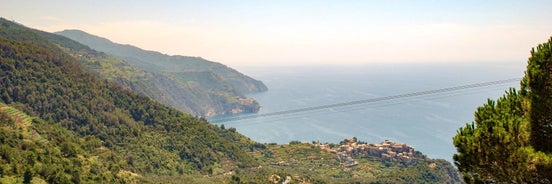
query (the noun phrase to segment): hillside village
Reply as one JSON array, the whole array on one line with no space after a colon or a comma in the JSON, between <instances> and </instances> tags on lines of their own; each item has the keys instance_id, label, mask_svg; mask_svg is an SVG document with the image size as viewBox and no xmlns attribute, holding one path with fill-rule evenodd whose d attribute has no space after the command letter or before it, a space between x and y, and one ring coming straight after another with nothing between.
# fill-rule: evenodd
<instances>
[{"instance_id":1,"label":"hillside village","mask_svg":"<svg viewBox=\"0 0 552 184\"><path fill-rule=\"evenodd\" d=\"M368 144L357 141L356 137L346 139L337 147L332 148L330 144L327 143L323 144L319 143L318 146L322 149L336 154L338 159L344 167L352 167L358 165L358 161L355 161L354 158L365 157L370 156L382 159L383 160L393 161L408 162L415 158L417 154L415 154L414 147L404 144L400 144L392 141L386 140L378 144Z\"/></svg>"}]
</instances>

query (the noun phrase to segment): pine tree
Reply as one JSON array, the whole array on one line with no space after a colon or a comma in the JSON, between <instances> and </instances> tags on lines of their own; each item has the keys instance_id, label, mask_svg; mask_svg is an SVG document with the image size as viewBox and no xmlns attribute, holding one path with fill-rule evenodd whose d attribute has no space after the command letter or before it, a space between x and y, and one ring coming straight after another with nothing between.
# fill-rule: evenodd
<instances>
[{"instance_id":1,"label":"pine tree","mask_svg":"<svg viewBox=\"0 0 552 184\"><path fill-rule=\"evenodd\" d=\"M531 56L528 61L528 64L524 79L522 81L522 93L528 95L530 104L529 109L529 118L531 125L531 131L530 144L538 151L542 151L548 153L552 153L552 38L550 38L547 43L540 44L535 51L534 47L531 52Z\"/></svg>"},{"instance_id":2,"label":"pine tree","mask_svg":"<svg viewBox=\"0 0 552 184\"><path fill-rule=\"evenodd\" d=\"M545 43L541 44L531 51L531 56L528 61L527 69L521 83L521 90L518 92L511 88L504 96L495 101L491 100L476 110L474 122L459 129L457 135L453 138L453 142L458 152L453 158L457 167L463 174L466 183L480 183L488 181L526 183L539 183L552 181L552 140L552 37Z\"/></svg>"}]
</instances>

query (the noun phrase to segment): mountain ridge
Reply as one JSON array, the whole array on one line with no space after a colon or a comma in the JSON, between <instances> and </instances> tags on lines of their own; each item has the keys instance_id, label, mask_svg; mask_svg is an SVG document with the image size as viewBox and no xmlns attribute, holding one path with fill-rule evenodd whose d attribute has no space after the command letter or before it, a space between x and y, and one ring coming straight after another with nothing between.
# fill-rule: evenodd
<instances>
[{"instance_id":1,"label":"mountain ridge","mask_svg":"<svg viewBox=\"0 0 552 184\"><path fill-rule=\"evenodd\" d=\"M157 51L145 50L129 44L122 44L116 43L106 38L90 34L80 30L62 30L64 31L55 32L55 34L62 35L82 43L96 50L111 54L124 60L133 65L149 70L160 70L170 72L189 69L213 71L217 74L228 79L236 87L239 92L243 93L262 92L269 89L259 81L242 74L233 69L222 64L204 59L200 57L177 55L169 55ZM244 84L237 85L238 83L237 79L231 78L237 76L245 78L241 80L251 81L254 86L248 86Z\"/></svg>"},{"instance_id":2,"label":"mountain ridge","mask_svg":"<svg viewBox=\"0 0 552 184\"><path fill-rule=\"evenodd\" d=\"M254 100L249 104L241 102L247 101L251 101L241 93L236 91L233 86L220 77L202 78L195 75L203 75L197 71L166 73L155 71L149 71L134 66L130 66L126 61L115 58L103 52L96 51L85 45L60 35L48 33L43 31L31 29L32 31L64 48L66 52L77 58L83 65L92 70L101 77L116 82L125 87L170 106L195 115L202 116L226 115L244 112L256 112L261 106ZM6 26L10 24L12 29L29 29L19 24L12 23L9 21L3 21L2 24ZM182 82L179 78L184 78L181 76L187 76L195 79ZM50 47L48 44L41 44L45 46Z\"/></svg>"}]
</instances>

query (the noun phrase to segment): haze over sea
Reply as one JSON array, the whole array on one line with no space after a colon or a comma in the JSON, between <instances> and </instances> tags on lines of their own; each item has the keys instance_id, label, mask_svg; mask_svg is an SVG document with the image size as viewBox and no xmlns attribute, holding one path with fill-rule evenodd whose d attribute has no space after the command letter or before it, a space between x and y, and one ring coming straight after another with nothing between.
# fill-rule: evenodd
<instances>
[{"instance_id":1,"label":"haze over sea","mask_svg":"<svg viewBox=\"0 0 552 184\"><path fill-rule=\"evenodd\" d=\"M431 158L440 158L452 161L452 155L456 152L451 140L457 129L473 121L473 115L477 107L487 102L488 98L495 99L503 95L509 87L520 88L517 82L493 86L420 96L312 111L218 123L230 127L234 127L240 132L256 141L266 143L287 143L294 140L307 142L316 141L337 143L342 140L353 136L370 143L378 143L384 140L390 140L411 145ZM274 67L245 67L238 70L263 81L269 88L268 92L248 95L259 101L262 107L258 114L262 114L309 107L389 96L469 84L523 77L526 61L517 62L480 62L444 64L436 63L412 64L374 64L362 66Z\"/></svg>"}]
</instances>

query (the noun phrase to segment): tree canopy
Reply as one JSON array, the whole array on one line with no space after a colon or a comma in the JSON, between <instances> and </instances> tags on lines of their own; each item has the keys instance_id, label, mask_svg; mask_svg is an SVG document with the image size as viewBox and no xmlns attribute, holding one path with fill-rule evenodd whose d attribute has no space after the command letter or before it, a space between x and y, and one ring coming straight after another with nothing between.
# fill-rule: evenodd
<instances>
[{"instance_id":1,"label":"tree canopy","mask_svg":"<svg viewBox=\"0 0 552 184\"><path fill-rule=\"evenodd\" d=\"M526 182L530 183L552 181L552 123L552 62L551 51L552 37L548 42L541 44L531 51L531 56L528 61L527 69L521 83L521 90L510 89L504 96L495 101L491 100L476 110L474 122L468 124L457 131L457 135L453 138L454 144L458 152L453 158L457 167L464 175L466 183L479 183L489 180L503 182Z\"/></svg>"}]
</instances>

